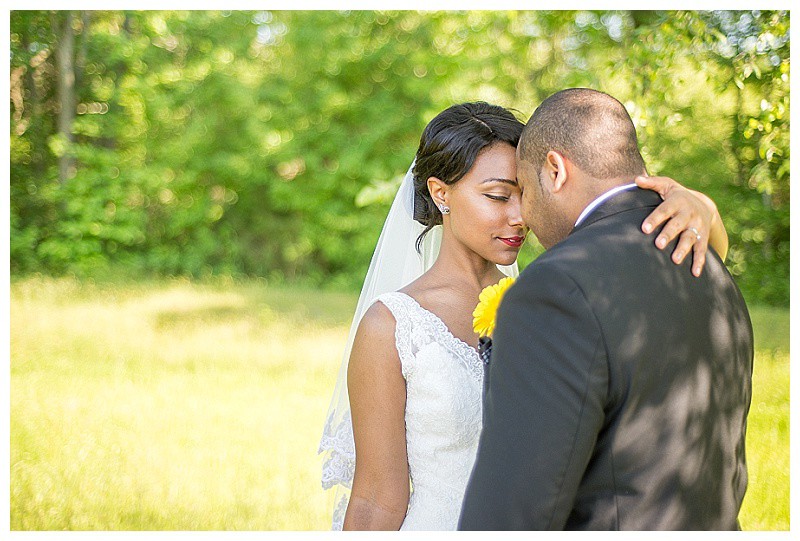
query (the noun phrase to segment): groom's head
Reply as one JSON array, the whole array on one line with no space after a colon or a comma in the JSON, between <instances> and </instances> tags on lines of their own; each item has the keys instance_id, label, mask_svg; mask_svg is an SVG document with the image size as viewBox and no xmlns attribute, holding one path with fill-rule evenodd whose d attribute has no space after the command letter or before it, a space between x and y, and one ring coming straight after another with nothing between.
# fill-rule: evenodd
<instances>
[{"instance_id":1,"label":"groom's head","mask_svg":"<svg viewBox=\"0 0 800 541\"><path fill-rule=\"evenodd\" d=\"M542 102L530 118L522 134L517 150L517 177L523 190L522 215L543 246L548 248L564 239L570 232L583 209L597 197L615 186L632 182L636 176L646 173L644 162L639 151L635 128L625 108L619 101L604 93L584 88L572 88L555 93Z\"/></svg>"}]
</instances>

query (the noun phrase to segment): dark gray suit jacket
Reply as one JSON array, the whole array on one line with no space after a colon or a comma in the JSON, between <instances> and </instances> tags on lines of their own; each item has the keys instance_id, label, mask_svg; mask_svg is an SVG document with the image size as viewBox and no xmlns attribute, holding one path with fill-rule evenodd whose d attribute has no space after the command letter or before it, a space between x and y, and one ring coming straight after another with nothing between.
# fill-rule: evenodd
<instances>
[{"instance_id":1,"label":"dark gray suit jacket","mask_svg":"<svg viewBox=\"0 0 800 541\"><path fill-rule=\"evenodd\" d=\"M747 484L745 430L751 395L753 336L749 314L739 290L719 257L710 250L702 277L691 276L691 256L680 266L670 260L673 245L661 252L654 247L655 233L645 236L639 228L645 217L662 201L655 192L635 189L622 192L597 207L566 239L543 254L524 271L501 303L485 390L483 426L476 463L465 496L459 528L468 530L543 529L689 529L693 530L734 529Z\"/></svg>"}]
</instances>

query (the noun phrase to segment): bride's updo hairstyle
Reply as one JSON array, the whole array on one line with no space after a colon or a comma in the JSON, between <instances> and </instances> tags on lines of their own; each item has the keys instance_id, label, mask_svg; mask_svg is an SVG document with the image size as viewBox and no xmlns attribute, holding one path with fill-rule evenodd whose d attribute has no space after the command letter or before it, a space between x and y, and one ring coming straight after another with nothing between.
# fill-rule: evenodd
<instances>
[{"instance_id":1,"label":"bride's updo hairstyle","mask_svg":"<svg viewBox=\"0 0 800 541\"><path fill-rule=\"evenodd\" d=\"M423 131L412 172L414 180L414 219L426 227L417 240L416 244L418 252L424 237L435 225L442 224L442 214L431 197L427 184L429 177L436 177L448 185L456 184L472 168L478 155L482 150L502 141L516 148L525 125L508 110L503 107L482 102L471 102L451 106L434 117Z\"/></svg>"}]
</instances>

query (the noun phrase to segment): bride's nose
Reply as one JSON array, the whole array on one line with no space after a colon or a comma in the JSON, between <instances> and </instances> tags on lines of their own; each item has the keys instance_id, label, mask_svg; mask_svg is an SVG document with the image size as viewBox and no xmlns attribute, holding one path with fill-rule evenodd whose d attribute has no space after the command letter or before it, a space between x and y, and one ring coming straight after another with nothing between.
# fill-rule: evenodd
<instances>
[{"instance_id":1,"label":"bride's nose","mask_svg":"<svg viewBox=\"0 0 800 541\"><path fill-rule=\"evenodd\" d=\"M509 205L509 217L508 215L509 224L513 227L522 227L527 229L527 227L522 216L521 207L520 203L515 205Z\"/></svg>"}]
</instances>

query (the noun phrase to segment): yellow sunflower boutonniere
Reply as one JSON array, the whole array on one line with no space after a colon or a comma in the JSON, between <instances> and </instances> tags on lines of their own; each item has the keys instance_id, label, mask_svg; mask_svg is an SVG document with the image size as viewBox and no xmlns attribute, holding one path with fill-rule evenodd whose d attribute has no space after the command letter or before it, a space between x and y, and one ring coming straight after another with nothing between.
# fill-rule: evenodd
<instances>
[{"instance_id":1,"label":"yellow sunflower boutonniere","mask_svg":"<svg viewBox=\"0 0 800 541\"><path fill-rule=\"evenodd\" d=\"M502 279L496 284L488 286L481 291L478 304L473 312L473 330L482 337L492 335L495 328L497 312L500 303L505 293L513 284L515 280L513 277L507 277Z\"/></svg>"}]
</instances>

